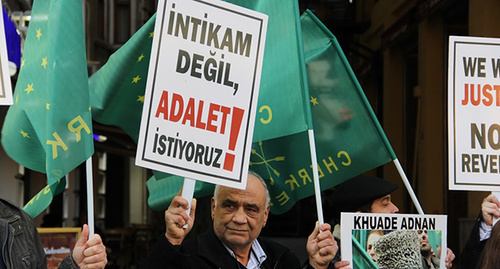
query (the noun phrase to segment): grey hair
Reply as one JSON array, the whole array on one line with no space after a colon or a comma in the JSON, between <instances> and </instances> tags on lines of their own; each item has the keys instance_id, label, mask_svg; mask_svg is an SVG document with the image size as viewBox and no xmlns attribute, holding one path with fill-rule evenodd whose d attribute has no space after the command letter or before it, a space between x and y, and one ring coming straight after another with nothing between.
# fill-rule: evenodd
<instances>
[{"instance_id":1,"label":"grey hair","mask_svg":"<svg viewBox=\"0 0 500 269\"><path fill-rule=\"evenodd\" d=\"M270 203L270 194L265 181L259 174L251 170L249 170L248 173L248 175L252 175L259 179L266 191L266 201L265 208L267 208ZM217 203L217 198L219 194L221 185L216 185L213 196L214 196L215 203Z\"/></svg>"}]
</instances>

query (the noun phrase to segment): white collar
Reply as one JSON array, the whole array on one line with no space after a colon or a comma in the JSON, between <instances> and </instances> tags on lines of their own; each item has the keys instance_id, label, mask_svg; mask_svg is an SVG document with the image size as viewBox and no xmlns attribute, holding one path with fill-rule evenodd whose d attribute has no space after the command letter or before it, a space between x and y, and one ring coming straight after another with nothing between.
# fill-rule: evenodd
<instances>
[{"instance_id":1,"label":"white collar","mask_svg":"<svg viewBox=\"0 0 500 269\"><path fill-rule=\"evenodd\" d=\"M248 263L246 267L248 269L256 269L260 268L262 264L267 258L267 256L261 246L257 239L252 242L252 243L250 251ZM236 256L232 250L230 248L223 244L224 246L233 257L238 260Z\"/></svg>"}]
</instances>

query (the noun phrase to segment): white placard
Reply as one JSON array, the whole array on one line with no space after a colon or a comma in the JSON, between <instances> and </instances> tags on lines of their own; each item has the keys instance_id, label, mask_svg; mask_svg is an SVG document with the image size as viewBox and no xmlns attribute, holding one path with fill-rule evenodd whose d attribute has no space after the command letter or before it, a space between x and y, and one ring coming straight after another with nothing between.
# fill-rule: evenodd
<instances>
[{"instance_id":1,"label":"white placard","mask_svg":"<svg viewBox=\"0 0 500 269\"><path fill-rule=\"evenodd\" d=\"M159 2L155 27L154 36L136 159L137 165L189 178L241 189L245 188L250 157L255 115L258 98L267 24L267 15L221 1L193 0L165 0Z\"/></svg>"},{"instance_id":2,"label":"white placard","mask_svg":"<svg viewBox=\"0 0 500 269\"><path fill-rule=\"evenodd\" d=\"M500 39L471 37L450 36L449 45L448 90L448 98L449 186L449 190L500 191L500 43Z\"/></svg>"},{"instance_id":3,"label":"white placard","mask_svg":"<svg viewBox=\"0 0 500 269\"><path fill-rule=\"evenodd\" d=\"M3 20L3 12L0 12L0 70L1 68L0 75L0 105L13 105L12 88L10 78L9 66L8 61L6 41L5 30Z\"/></svg>"},{"instance_id":4,"label":"white placard","mask_svg":"<svg viewBox=\"0 0 500 269\"><path fill-rule=\"evenodd\" d=\"M440 262L440 268L445 268L445 259L447 252L447 215L426 215L404 214L382 214L360 213L341 213L341 256L343 261L349 261L352 269L361 268L353 262L353 257L360 260L360 255L366 255L365 258L370 256L368 252L368 243L373 243L368 237L371 231L382 231L385 237L394 231L416 231L419 236L423 231L428 238L432 237L432 239L428 239L429 243L433 249L441 249L441 255L436 251L433 252L441 257ZM402 243L395 240L390 246L385 246L386 253L397 253L397 251L389 250L391 247L398 248ZM438 239L439 248L432 243ZM404 249L400 254L406 253ZM360 251L352 251L356 248ZM355 247L356 243L360 248Z\"/></svg>"}]
</instances>

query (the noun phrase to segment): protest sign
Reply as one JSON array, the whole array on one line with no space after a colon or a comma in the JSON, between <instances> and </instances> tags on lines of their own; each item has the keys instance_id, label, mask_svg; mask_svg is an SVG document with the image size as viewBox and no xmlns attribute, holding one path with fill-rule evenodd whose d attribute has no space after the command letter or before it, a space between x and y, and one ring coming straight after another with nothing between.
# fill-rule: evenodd
<instances>
[{"instance_id":1,"label":"protest sign","mask_svg":"<svg viewBox=\"0 0 500 269\"><path fill-rule=\"evenodd\" d=\"M255 113L258 97L267 24L266 15L221 1L211 1L197 0L193 1L169 0L159 2L153 42L136 158L137 165L194 179L241 189L245 187L250 155Z\"/></svg>"},{"instance_id":2,"label":"protest sign","mask_svg":"<svg viewBox=\"0 0 500 269\"><path fill-rule=\"evenodd\" d=\"M471 37L450 36L449 46L448 89L448 100L449 190L458 190L500 191L500 160L499 156L500 142L500 123L498 119L500 114L498 110L500 106L500 59L498 55L500 51L500 39Z\"/></svg>"},{"instance_id":3,"label":"protest sign","mask_svg":"<svg viewBox=\"0 0 500 269\"><path fill-rule=\"evenodd\" d=\"M443 215L386 214L354 213L341 213L341 250L342 260L349 261L352 269L361 268L419 268L422 263L424 252L435 256L434 260L439 257L446 257L447 249L446 239L447 235L447 216ZM445 268L445 258L439 260L439 268Z\"/></svg>"},{"instance_id":4,"label":"protest sign","mask_svg":"<svg viewBox=\"0 0 500 269\"><path fill-rule=\"evenodd\" d=\"M13 103L12 92L12 88L10 78L9 66L8 61L6 40L3 16L3 12L0 12L0 105L12 105Z\"/></svg>"}]
</instances>

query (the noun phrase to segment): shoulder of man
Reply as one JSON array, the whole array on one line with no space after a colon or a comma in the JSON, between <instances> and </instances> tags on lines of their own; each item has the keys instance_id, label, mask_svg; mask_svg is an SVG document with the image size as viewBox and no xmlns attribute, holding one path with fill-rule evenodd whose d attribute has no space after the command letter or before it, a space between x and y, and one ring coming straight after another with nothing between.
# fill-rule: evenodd
<instances>
[{"instance_id":1,"label":"shoulder of man","mask_svg":"<svg viewBox=\"0 0 500 269\"><path fill-rule=\"evenodd\" d=\"M29 215L23 210L9 201L4 199L0 198L0 217L3 218L8 218L9 216L16 215L23 218L29 218Z\"/></svg>"}]
</instances>

